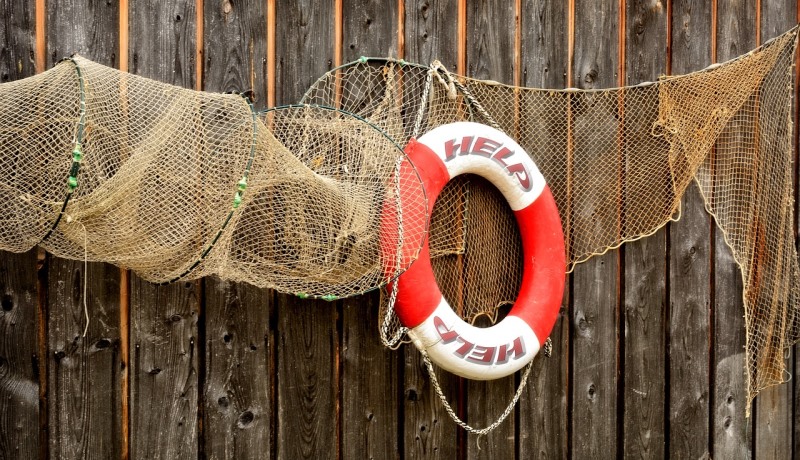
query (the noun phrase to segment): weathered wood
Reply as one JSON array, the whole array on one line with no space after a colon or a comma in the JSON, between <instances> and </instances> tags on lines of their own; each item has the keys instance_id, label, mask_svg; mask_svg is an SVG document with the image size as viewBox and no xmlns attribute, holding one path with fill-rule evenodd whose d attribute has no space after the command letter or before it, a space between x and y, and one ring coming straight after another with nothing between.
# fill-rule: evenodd
<instances>
[{"instance_id":1,"label":"weathered wood","mask_svg":"<svg viewBox=\"0 0 800 460\"><path fill-rule=\"evenodd\" d=\"M426 65L437 59L451 71L455 71L457 64L457 44L456 40L458 26L457 5L452 2L435 2L427 0L405 0L405 18L403 18L405 26L405 59L414 62Z\"/></svg>"},{"instance_id":2,"label":"weathered wood","mask_svg":"<svg viewBox=\"0 0 800 460\"><path fill-rule=\"evenodd\" d=\"M665 314L667 305L666 270L667 263L666 230L662 228L651 236L624 245L624 287L623 426L623 453L625 458L664 458L665 452L666 362ZM642 195L647 193L653 180L653 170L631 159L645 152L655 156L661 153L664 169L658 177L670 177L667 165L668 143L650 135L650 128L658 113L657 105L645 107L630 94L624 101L622 142L627 186L624 191L624 208L623 225L651 210L652 203L646 203ZM626 2L625 45L625 84L630 85L656 80L667 69L667 6L665 0L631 0ZM648 92L651 101L655 102L656 92ZM664 182L662 190L667 190L670 184ZM669 206L667 200L661 205Z\"/></svg>"},{"instance_id":3,"label":"weathered wood","mask_svg":"<svg viewBox=\"0 0 800 460\"><path fill-rule=\"evenodd\" d=\"M277 457L290 459L311 458L335 458L340 450L340 405L339 396L340 337L337 326L340 304L320 301L303 301L291 295L278 295L278 325L276 339L278 357L277 376ZM331 67L334 43L333 1L323 4L307 1L277 4L276 56L277 104L296 103L309 85Z\"/></svg>"},{"instance_id":4,"label":"weathered wood","mask_svg":"<svg viewBox=\"0 0 800 460\"><path fill-rule=\"evenodd\" d=\"M271 401L274 346L270 337L270 317L272 313L274 292L242 283L232 283L213 277L204 282L205 374L201 412L203 417L203 453L207 458L225 459L264 458L265 453L271 453L274 432ZM253 90L256 103L263 106L266 101L266 2L224 2L204 2L203 90L218 92L239 92Z\"/></svg>"},{"instance_id":5,"label":"weathered wood","mask_svg":"<svg viewBox=\"0 0 800 460\"><path fill-rule=\"evenodd\" d=\"M271 380L270 376L272 352L269 342L269 320L274 292L249 285L226 282L214 277L205 280L205 309L206 353L204 357L206 373L203 410L204 422L203 434L204 452L208 458L227 459L264 458L265 454L271 452L272 429Z\"/></svg>"},{"instance_id":6,"label":"weathered wood","mask_svg":"<svg viewBox=\"0 0 800 460\"><path fill-rule=\"evenodd\" d=\"M2 50L0 54L0 84L21 79L35 74L34 50L35 46L34 27L35 29L34 6L32 2L21 0L1 0L0 5L0 45Z\"/></svg>"},{"instance_id":7,"label":"weathered wood","mask_svg":"<svg viewBox=\"0 0 800 460\"><path fill-rule=\"evenodd\" d=\"M365 295L345 300L343 304L342 329L342 427L341 452L342 458L401 458L399 433L400 419L399 371L400 358L397 351L387 349L380 342L378 333L380 292L373 292ZM375 56L397 56L397 36L398 13L396 2L368 1L344 1L343 6L344 15L343 28L344 48L342 54L344 62L357 59L360 55Z\"/></svg>"},{"instance_id":8,"label":"weathered wood","mask_svg":"<svg viewBox=\"0 0 800 460\"><path fill-rule=\"evenodd\" d=\"M515 6L513 2L500 2L480 1L467 3L467 75L476 78L493 80L513 85L516 74L520 71L514 67L515 47ZM477 428L482 428L494 422L513 398L516 388L514 377L509 377L491 381L467 380L467 419L469 424ZM473 459L486 458L501 459L515 457L515 422L513 414L493 431L480 440L480 443L466 441L467 458ZM472 186L471 190L473 203L483 201L474 194L491 194L496 202L503 203L502 196L491 189ZM480 318L477 326L488 327L492 323L485 318ZM466 250L465 264L469 264L469 246ZM486 197L484 202L492 202L492 198ZM487 231L489 235L497 232ZM494 108L504 110L509 108ZM475 120L485 122L489 120Z\"/></svg>"},{"instance_id":9,"label":"weathered wood","mask_svg":"<svg viewBox=\"0 0 800 460\"><path fill-rule=\"evenodd\" d=\"M572 397L572 455L578 458L597 458L617 454L619 346L618 318L619 314L619 251L611 251L603 255L596 256L576 267L573 274ZM574 86L587 89L617 86L618 24L618 2L607 0L601 2L575 1L575 7ZM597 139L588 134L582 138L575 137L575 150L588 149L597 152L596 164L590 161L574 166L574 183L584 185L574 192L575 202L589 203L599 207L603 206L588 189L598 185L598 171L614 176L620 173L607 163L616 144L613 139ZM573 210L573 221L575 228L592 229L594 218L585 210ZM598 112L592 111L592 119L575 113L576 132L581 124L598 124ZM604 121L617 125L612 113L602 117ZM617 131L612 125L602 128L609 133ZM589 104L603 104L598 99Z\"/></svg>"},{"instance_id":10,"label":"weathered wood","mask_svg":"<svg viewBox=\"0 0 800 460\"><path fill-rule=\"evenodd\" d=\"M535 360L529 381L518 407L517 443L519 447L519 458L557 459L567 457L569 421L567 411L569 361L569 287L571 283L568 279L565 285L565 292L559 315L550 336L553 342L553 352L550 358L544 357L542 352ZM568 49L568 14L566 2L525 0L521 4L521 84L528 87L561 88L567 87ZM557 168L566 168L566 132L563 127L566 114L527 113L522 105L520 121L530 123L519 128L542 130L541 139L549 139L548 145L561 147L553 152L543 152L547 159L536 158L537 166L546 161L557 161ZM524 146L532 155L536 146Z\"/></svg>"},{"instance_id":11,"label":"weathered wood","mask_svg":"<svg viewBox=\"0 0 800 460\"><path fill-rule=\"evenodd\" d=\"M266 28L266 2L250 0L239 2L224 0L220 2L204 2L204 11L203 80L202 85L203 91L224 92L239 92L253 90L256 104L263 107L266 103L266 58L268 38Z\"/></svg>"},{"instance_id":12,"label":"weathered wood","mask_svg":"<svg viewBox=\"0 0 800 460\"><path fill-rule=\"evenodd\" d=\"M709 371L711 336L711 246L709 231L712 222L697 187L692 183L681 201L682 213L680 221L670 224L669 296L670 300L668 333L669 339L669 424L666 435L669 440L669 456L676 459L699 458L710 453L709 415L710 379ZM673 3L672 38L672 74L684 74L711 64L711 4L680 0Z\"/></svg>"},{"instance_id":13,"label":"weathered wood","mask_svg":"<svg viewBox=\"0 0 800 460\"><path fill-rule=\"evenodd\" d=\"M754 455L755 459L773 458L778 459L791 458L793 448L788 441L792 439L792 384L782 384L761 391L755 401L754 440ZM760 44L784 32L797 23L797 1L777 0L767 5L761 4ZM792 360L788 360L786 365L791 369Z\"/></svg>"},{"instance_id":14,"label":"weathered wood","mask_svg":"<svg viewBox=\"0 0 800 460\"><path fill-rule=\"evenodd\" d=\"M155 286L131 274L130 307L130 351L130 450L132 458L195 458L198 452L198 363L199 355L197 339L201 292L196 282L183 282L165 286ZM193 2L177 1L169 4L153 1L137 1L130 4L129 21L130 39L129 72L188 88L195 88L195 7Z\"/></svg>"},{"instance_id":15,"label":"weathered wood","mask_svg":"<svg viewBox=\"0 0 800 460\"><path fill-rule=\"evenodd\" d=\"M108 264L92 263L85 272L83 263L51 258L48 274L48 360L48 404L50 447L50 455L56 458L119 458L121 443L121 424L119 314L119 269ZM86 300L90 319L86 337L82 337L86 322L84 315L84 283L88 283Z\"/></svg>"},{"instance_id":16,"label":"weathered wood","mask_svg":"<svg viewBox=\"0 0 800 460\"><path fill-rule=\"evenodd\" d=\"M39 373L45 371L45 364L37 349L37 258L36 249L22 254L0 253L0 352L0 459L36 458L39 452Z\"/></svg>"},{"instance_id":17,"label":"weathered wood","mask_svg":"<svg viewBox=\"0 0 800 460\"><path fill-rule=\"evenodd\" d=\"M750 458L752 454L752 418L745 418L745 410L748 403L745 373L745 336L741 273L719 228L714 228L714 256L713 307L714 311L713 384L711 401L713 426L712 457L717 458ZM746 52L755 46L755 8L751 2L741 0L719 3L717 12L716 61L722 62ZM716 160L715 149L711 151Z\"/></svg>"},{"instance_id":18,"label":"weathered wood","mask_svg":"<svg viewBox=\"0 0 800 460\"><path fill-rule=\"evenodd\" d=\"M399 385L400 355L398 351L388 349L381 344L377 331L379 294L374 293L345 300L343 309L342 386L342 458L401 458L399 434L400 416Z\"/></svg>"},{"instance_id":19,"label":"weathered wood","mask_svg":"<svg viewBox=\"0 0 800 460\"><path fill-rule=\"evenodd\" d=\"M403 403L402 407L403 425L403 453L405 458L456 458L458 454L458 428L450 419L434 391L425 366L417 349L412 344L406 344L398 351L402 353ZM438 59L452 71L456 70L458 50L457 36L458 30L458 15L456 2L434 2L417 0L405 2L405 30L406 60L426 64ZM451 404L457 409L461 393L457 391L459 387L459 378L437 368L437 376Z\"/></svg>"},{"instance_id":20,"label":"weathered wood","mask_svg":"<svg viewBox=\"0 0 800 460\"><path fill-rule=\"evenodd\" d=\"M297 103L312 83L334 66L334 2L321 3L308 0L294 0L290 2L279 2L276 13L278 18L276 36L276 79L277 87L276 101L278 105Z\"/></svg>"},{"instance_id":21,"label":"weathered wood","mask_svg":"<svg viewBox=\"0 0 800 460\"><path fill-rule=\"evenodd\" d=\"M82 0L68 0L54 4L48 4L47 15L47 68L50 68L63 58L78 53L89 59L107 66L117 67L119 46L118 38L118 20L119 8L117 3L99 3Z\"/></svg>"},{"instance_id":22,"label":"weathered wood","mask_svg":"<svg viewBox=\"0 0 800 460\"><path fill-rule=\"evenodd\" d=\"M48 264L48 403L50 455L56 458L119 458L122 433L120 378L121 374L119 302L119 269L108 264L94 263L84 270L84 262L50 257ZM47 33L48 67L52 67L60 58L79 53L102 64L114 67L118 65L118 4L94 3L77 0L49 5L47 21L49 25ZM87 333L83 338L85 325L84 301L90 318Z\"/></svg>"},{"instance_id":23,"label":"weathered wood","mask_svg":"<svg viewBox=\"0 0 800 460\"><path fill-rule=\"evenodd\" d=\"M22 254L0 253L0 332L0 459L36 458L40 451L46 449L46 442L40 443L40 374L46 370L45 358L39 355L37 337L39 329L38 314L38 297L37 251L34 249ZM30 76L35 73L34 52L34 11L32 2L10 0L0 1L0 84Z\"/></svg>"}]
</instances>

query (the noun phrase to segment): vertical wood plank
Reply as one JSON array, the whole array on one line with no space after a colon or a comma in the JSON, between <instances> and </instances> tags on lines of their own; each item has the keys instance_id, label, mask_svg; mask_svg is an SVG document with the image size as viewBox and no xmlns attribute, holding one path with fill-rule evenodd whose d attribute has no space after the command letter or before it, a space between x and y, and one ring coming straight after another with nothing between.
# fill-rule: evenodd
<instances>
[{"instance_id":1,"label":"vertical wood plank","mask_svg":"<svg viewBox=\"0 0 800 460\"><path fill-rule=\"evenodd\" d=\"M716 458L750 458L752 454L752 418L745 418L747 395L745 371L745 343L741 272L724 240L722 232L715 227L714 240L714 271L713 288L714 330L712 407L713 433L712 456ZM718 62L723 62L746 52L756 45L754 3L742 0L718 3L716 35L716 57Z\"/></svg>"},{"instance_id":2,"label":"vertical wood plank","mask_svg":"<svg viewBox=\"0 0 800 460\"><path fill-rule=\"evenodd\" d=\"M696 185L691 184L681 201L682 213L680 220L670 224L670 274L669 361L669 419L668 434L670 459L699 458L709 455L710 441L709 425L710 369L710 349L713 332L711 319L711 243L709 231L713 223L706 211L703 199ZM685 74L711 64L711 2L699 3L686 0L675 0L672 6L672 74Z\"/></svg>"},{"instance_id":3,"label":"vertical wood plank","mask_svg":"<svg viewBox=\"0 0 800 460\"><path fill-rule=\"evenodd\" d=\"M399 385L399 352L385 348L380 342L377 329L379 297L378 292L345 300L343 307L343 337L342 360L343 369L342 398L342 458L402 458L399 435L400 414Z\"/></svg>"},{"instance_id":4,"label":"vertical wood plank","mask_svg":"<svg viewBox=\"0 0 800 460\"><path fill-rule=\"evenodd\" d=\"M336 458L339 454L340 419L339 394L339 359L338 304L319 301L304 301L289 295L279 295L277 303L278 312L277 349L278 356L277 397L277 454L279 458L297 459L304 458ZM334 19L333 2L320 3L302 0L280 3L276 9L277 24L276 37L276 100L278 105L297 102L309 85L332 66L334 50Z\"/></svg>"},{"instance_id":5,"label":"vertical wood plank","mask_svg":"<svg viewBox=\"0 0 800 460\"><path fill-rule=\"evenodd\" d=\"M403 397L402 415L403 419L403 455L408 459L429 458L453 459L458 457L458 426L451 421L433 389L428 373L417 349L409 343L398 350L402 353ZM457 68L458 45L458 6L456 2L432 2L424 0L408 0L406 4L405 28L406 60L427 64L438 59L453 72ZM455 407L458 403L459 378L437 368L437 376L449 400Z\"/></svg>"},{"instance_id":6,"label":"vertical wood plank","mask_svg":"<svg viewBox=\"0 0 800 460\"><path fill-rule=\"evenodd\" d=\"M553 355L548 359L541 353L535 360L529 381L518 407L518 432L519 458L525 459L530 458L549 459L566 458L568 449L568 412L569 328L568 307L570 282L567 281L559 315L550 337L553 342ZM568 43L568 14L566 2L555 0L524 0L521 5L521 41L522 85L529 87L554 88L558 89L568 87L567 70L569 66ZM566 113L548 117L544 114L527 114L523 105L521 118L539 126L550 124L544 130L561 134ZM562 162L566 155L561 151L553 154Z\"/></svg>"},{"instance_id":7,"label":"vertical wood plank","mask_svg":"<svg viewBox=\"0 0 800 460\"><path fill-rule=\"evenodd\" d=\"M514 2L494 2L486 0L467 3L466 51L467 55L467 75L476 78L493 80L512 85L515 80L514 75L519 69L514 69L515 25L515 9ZM505 378L491 381L479 381L467 380L467 421L473 427L482 428L494 422L513 398L515 391L515 378L510 376ZM478 442L470 442L475 436L470 436L467 441L467 458L473 459L490 458L515 458L515 419L510 416L504 422ZM483 194L494 191L472 186L471 194ZM482 317L476 325L486 327L492 324ZM479 202L478 198L473 195L472 200Z\"/></svg>"},{"instance_id":8,"label":"vertical wood plank","mask_svg":"<svg viewBox=\"0 0 800 460\"><path fill-rule=\"evenodd\" d=\"M206 363L206 384L203 390L205 404L203 409L204 423L203 435L204 453L208 458L221 459L250 459L264 458L271 450L272 423L270 398L271 386L270 374L272 353L269 343L269 321L273 292L245 284L230 283L214 277L205 280Z\"/></svg>"},{"instance_id":9,"label":"vertical wood plank","mask_svg":"<svg viewBox=\"0 0 800 460\"><path fill-rule=\"evenodd\" d=\"M273 437L271 395L272 390L273 346L270 342L270 319L274 295L272 291L241 283L232 283L210 276L204 283L205 356L205 384L202 390L203 452L208 458L221 459L264 458L265 453L271 452ZM215 92L238 92L253 90L256 103L263 106L266 101L266 3L257 1L233 2L204 2L203 90Z\"/></svg>"},{"instance_id":10,"label":"vertical wood plank","mask_svg":"<svg viewBox=\"0 0 800 460\"><path fill-rule=\"evenodd\" d=\"M755 401L755 410L754 457L758 459L773 458L790 458L792 454L792 391L791 384L780 384L761 391ZM763 43L772 38L781 34L796 24L797 12L797 0L777 0L761 3L759 43ZM786 366L791 368L791 359Z\"/></svg>"},{"instance_id":11,"label":"vertical wood plank","mask_svg":"<svg viewBox=\"0 0 800 460\"><path fill-rule=\"evenodd\" d=\"M40 450L40 413L39 386L40 372L45 372L44 357L39 356L37 337L39 326L37 318L38 298L37 250L33 249L23 254L0 252L0 327L0 459L36 458ZM35 72L34 54L35 14L32 2L12 0L0 1L0 40L0 84L32 76Z\"/></svg>"},{"instance_id":12,"label":"vertical wood plank","mask_svg":"<svg viewBox=\"0 0 800 460\"><path fill-rule=\"evenodd\" d=\"M667 249L666 244L666 229L661 229L651 236L626 244L624 252L624 325L623 450L625 458L663 458L665 454L665 393L666 357L664 328L667 303L666 280ZM626 65L625 84L633 85L646 81L654 81L667 70L667 6L665 0L629 0L625 2L627 8L625 30L626 37L625 61ZM625 190L626 211L631 219L635 218L641 198L635 189L637 180L654 180L645 174L636 158L645 152L647 145L666 149L667 145L652 144L649 130L658 107L643 107L631 91L625 101L624 136L626 162L626 176L631 187Z\"/></svg>"},{"instance_id":13,"label":"vertical wood plank","mask_svg":"<svg viewBox=\"0 0 800 460\"><path fill-rule=\"evenodd\" d=\"M91 263L85 271L83 262L50 257L48 263L48 388L49 452L54 458L108 458L120 456L122 431L120 381L121 369L119 318L119 269L108 264ZM48 67L52 67L60 58L77 53L107 66L117 67L118 4L99 4L77 0L48 5L47 30ZM90 319L86 337L82 335L86 324L83 302L86 302ZM87 296L84 300L84 283Z\"/></svg>"},{"instance_id":14,"label":"vertical wood plank","mask_svg":"<svg viewBox=\"0 0 800 460\"><path fill-rule=\"evenodd\" d=\"M44 372L44 364L37 350L37 255L35 249L22 254L0 253L0 348L0 459L36 458L39 453L39 372ZM18 78L23 76L11 74ZM15 60L21 57L14 56Z\"/></svg>"},{"instance_id":15,"label":"vertical wood plank","mask_svg":"<svg viewBox=\"0 0 800 460\"><path fill-rule=\"evenodd\" d=\"M619 251L611 251L603 255L596 256L576 267L573 274L573 325L572 346L573 350L572 421L572 455L577 458L598 458L617 454L619 348L618 314L619 302ZM617 85L618 27L618 2L609 0L598 2L575 0L574 75L574 86L584 89L613 87ZM574 171L575 183L598 173L600 165L591 162L576 164ZM575 124L596 123L598 120L584 120L576 113ZM587 148L582 142L592 143L592 139L576 140L576 148ZM584 225L592 220L584 216Z\"/></svg>"},{"instance_id":16,"label":"vertical wood plank","mask_svg":"<svg viewBox=\"0 0 800 460\"><path fill-rule=\"evenodd\" d=\"M132 274L130 297L131 348L130 371L130 450L132 458L195 458L198 454L198 320L201 294L196 283L190 282L157 287ZM148 0L131 2L129 14L130 46L128 67L130 72L187 88L195 88L195 2L177 1L167 3Z\"/></svg>"},{"instance_id":17,"label":"vertical wood plank","mask_svg":"<svg viewBox=\"0 0 800 460\"><path fill-rule=\"evenodd\" d=\"M399 419L399 366L398 352L387 349L380 343L377 327L378 319L379 291L343 301L342 332L342 458L400 458ZM347 1L343 1L343 62L357 59L360 55L373 56L396 56L398 51L397 31L399 20L398 3L373 0Z\"/></svg>"}]
</instances>

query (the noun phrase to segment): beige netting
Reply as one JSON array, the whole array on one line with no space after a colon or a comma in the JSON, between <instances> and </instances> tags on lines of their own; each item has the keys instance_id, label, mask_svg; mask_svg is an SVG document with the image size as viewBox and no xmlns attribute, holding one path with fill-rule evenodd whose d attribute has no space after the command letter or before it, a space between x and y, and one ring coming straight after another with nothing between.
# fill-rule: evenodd
<instances>
[{"instance_id":1,"label":"beige netting","mask_svg":"<svg viewBox=\"0 0 800 460\"><path fill-rule=\"evenodd\" d=\"M280 108L257 114L246 97L190 91L123 73L76 56L37 76L0 86L0 141L5 153L0 158L0 249L20 252L39 244L57 256L108 262L130 269L151 282L166 282L214 274L299 295L331 299L360 293L383 285L412 263L420 248L428 213L421 182L399 146L378 129L356 116L329 108L306 106ZM410 204L397 208L397 191L402 183Z\"/></svg>"},{"instance_id":2,"label":"beige netting","mask_svg":"<svg viewBox=\"0 0 800 460\"><path fill-rule=\"evenodd\" d=\"M450 74L435 62L430 68L389 59L362 59L326 74L308 90L302 102L333 105L364 116L402 144L414 135L453 121L471 120L495 125L516 139L534 159L548 181L559 206L567 242L568 270L594 255L652 233L678 214L681 197L692 180L697 182L743 273L746 327L748 388L750 398L766 386L786 380L784 353L800 334L798 307L798 265L793 236L792 155L791 130L792 74L797 30L792 30L743 57L696 73L632 87L592 91L519 88ZM469 177L450 184L434 207L431 228L431 252L440 288L463 317L473 321L482 314L496 319L498 307L514 302L519 282L519 238L491 238L497 234L514 234L517 228L502 198L480 179Z\"/></svg>"}]
</instances>

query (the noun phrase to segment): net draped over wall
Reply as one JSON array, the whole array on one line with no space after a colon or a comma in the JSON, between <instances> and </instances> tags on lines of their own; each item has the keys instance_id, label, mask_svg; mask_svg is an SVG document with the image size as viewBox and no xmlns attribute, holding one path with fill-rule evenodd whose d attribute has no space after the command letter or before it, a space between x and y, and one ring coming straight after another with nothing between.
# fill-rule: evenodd
<instances>
[{"instance_id":1,"label":"net draped over wall","mask_svg":"<svg viewBox=\"0 0 800 460\"><path fill-rule=\"evenodd\" d=\"M390 59L364 58L327 73L310 88L302 102L334 105L365 117L403 145L412 136L449 122L469 120L492 124L509 134L530 154L549 183L560 210L567 246L568 272L578 263L625 243L651 234L679 215L681 198L692 180L700 186L708 212L713 215L742 271L749 398L767 386L787 380L785 350L800 338L798 299L800 281L793 231L792 143L791 138L792 74L797 32L796 28L742 57L689 75L663 78L658 82L605 90L548 90L516 87L454 75L435 64L429 68ZM444 294L464 318L473 321L483 314L496 320L498 308L514 302L521 278L520 243L515 221L502 196L482 179L468 176L451 182L434 207L429 231L435 275Z\"/></svg>"},{"instance_id":2,"label":"net draped over wall","mask_svg":"<svg viewBox=\"0 0 800 460\"><path fill-rule=\"evenodd\" d=\"M430 211L417 173L399 147L415 136L449 122L470 120L494 125L514 138L533 158L548 181L559 206L567 245L568 270L591 256L652 233L678 215L681 197L693 179L699 186L743 273L749 395L786 378L784 351L799 338L798 292L800 282L793 230L791 114L792 74L797 28L745 56L699 72L632 87L587 91L520 88L453 75L436 63L428 67L387 59L363 59L325 74L305 94L302 106L273 109L259 114L242 96L194 92L123 73L76 56L33 78L0 85L0 172L0 249L18 252L40 245L57 256L114 263L156 283L212 275L296 294L330 299L357 294L385 284L412 263L428 230L436 276L447 299L470 321L484 314L495 320L499 307L514 302L521 278L520 244L514 217L497 191L482 179L467 175L451 182ZM399 207L399 189L403 188L403 203L419 203Z\"/></svg>"}]
</instances>

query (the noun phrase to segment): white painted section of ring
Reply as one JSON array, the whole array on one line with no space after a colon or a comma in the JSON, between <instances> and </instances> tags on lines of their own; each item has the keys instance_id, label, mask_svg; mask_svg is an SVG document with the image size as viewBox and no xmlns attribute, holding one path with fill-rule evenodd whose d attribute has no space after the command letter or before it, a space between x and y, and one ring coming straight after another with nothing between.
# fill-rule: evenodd
<instances>
[{"instance_id":1,"label":"white painted section of ring","mask_svg":"<svg viewBox=\"0 0 800 460\"><path fill-rule=\"evenodd\" d=\"M434 311L423 323L409 331L408 335L417 348L426 351L432 361L447 371L466 378L477 380L487 380L500 378L512 374L526 365L533 359L540 349L539 341L530 327L518 317L509 315L499 323L489 328L478 328L463 321L452 309L443 297L441 301ZM520 354L519 343L524 351Z\"/></svg>"},{"instance_id":2,"label":"white painted section of ring","mask_svg":"<svg viewBox=\"0 0 800 460\"><path fill-rule=\"evenodd\" d=\"M445 165L451 178L464 173L471 173L479 175L490 181L504 196L512 210L516 211L526 208L538 198L546 184L544 178L529 155L512 139L504 133L487 125L471 122L457 122L438 127L424 134L417 140L432 149ZM490 139L496 143L514 152L508 156L503 158L501 162L511 165L523 165L531 185L528 190L522 188L519 174L509 173L502 163L483 155L474 153L458 154L447 161L446 142L455 140L459 145L465 137L473 137L473 147L477 138Z\"/></svg>"}]
</instances>

